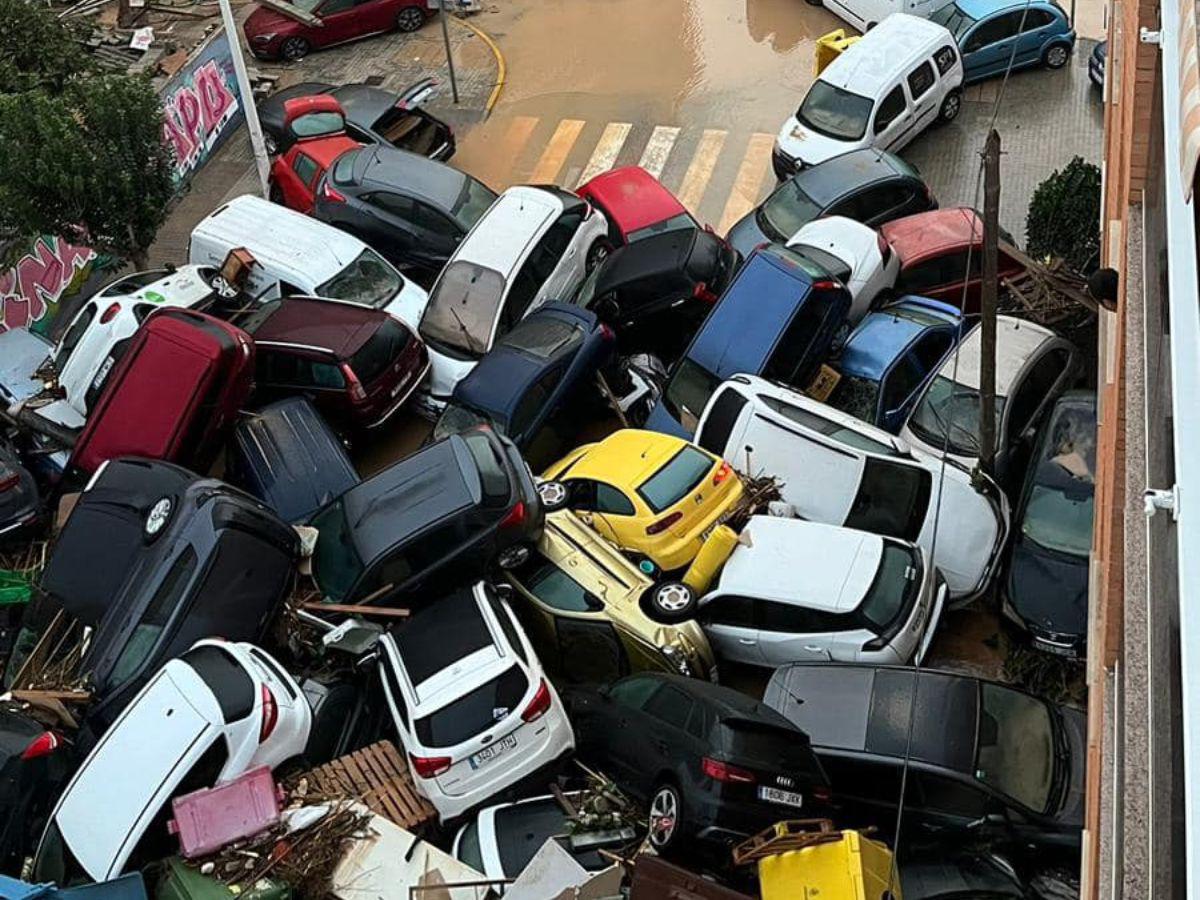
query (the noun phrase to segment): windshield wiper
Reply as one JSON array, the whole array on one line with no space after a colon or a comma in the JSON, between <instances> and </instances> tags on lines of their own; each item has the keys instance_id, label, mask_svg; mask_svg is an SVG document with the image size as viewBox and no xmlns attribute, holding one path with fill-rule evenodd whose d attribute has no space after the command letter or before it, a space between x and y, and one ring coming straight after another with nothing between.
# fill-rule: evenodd
<instances>
[{"instance_id":1,"label":"windshield wiper","mask_svg":"<svg viewBox=\"0 0 1200 900\"><path fill-rule=\"evenodd\" d=\"M453 306L449 306L449 310L458 325L461 333L466 340L469 350L481 354L485 352L483 348L477 344L475 339Z\"/></svg>"}]
</instances>

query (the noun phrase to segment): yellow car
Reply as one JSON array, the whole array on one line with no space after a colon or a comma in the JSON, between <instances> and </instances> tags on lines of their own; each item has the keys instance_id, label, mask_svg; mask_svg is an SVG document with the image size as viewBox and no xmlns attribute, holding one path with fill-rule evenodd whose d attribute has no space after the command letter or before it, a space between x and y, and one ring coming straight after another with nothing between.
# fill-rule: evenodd
<instances>
[{"instance_id":1,"label":"yellow car","mask_svg":"<svg viewBox=\"0 0 1200 900\"><path fill-rule=\"evenodd\" d=\"M716 680L714 654L700 625L692 617L696 607L695 594L679 582L655 582L568 509L546 515L544 532L528 560L504 575L514 590L511 603L544 666L561 683L606 683L635 671L661 671Z\"/></svg>"},{"instance_id":2,"label":"yellow car","mask_svg":"<svg viewBox=\"0 0 1200 900\"><path fill-rule=\"evenodd\" d=\"M664 572L672 573L684 569L695 558L707 534L736 506L743 493L742 481L729 464L681 438L643 430L623 429L600 442L580 447L546 470L537 491L546 511L569 507L598 532L625 550L645 556Z\"/></svg>"}]
</instances>

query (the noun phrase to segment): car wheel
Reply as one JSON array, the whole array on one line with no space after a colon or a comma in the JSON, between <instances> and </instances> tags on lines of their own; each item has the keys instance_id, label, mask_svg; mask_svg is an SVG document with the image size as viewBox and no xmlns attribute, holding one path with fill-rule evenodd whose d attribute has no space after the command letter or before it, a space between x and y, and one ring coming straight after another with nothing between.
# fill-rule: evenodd
<instances>
[{"instance_id":1,"label":"car wheel","mask_svg":"<svg viewBox=\"0 0 1200 900\"><path fill-rule=\"evenodd\" d=\"M292 37L285 40L280 47L280 57L285 61L292 62L300 60L307 55L311 48L310 44L306 39L299 37Z\"/></svg>"},{"instance_id":2,"label":"car wheel","mask_svg":"<svg viewBox=\"0 0 1200 900\"><path fill-rule=\"evenodd\" d=\"M265 149L268 154L273 156L278 154L278 143L274 136L268 133L264 132L263 136L264 146Z\"/></svg>"},{"instance_id":3,"label":"car wheel","mask_svg":"<svg viewBox=\"0 0 1200 900\"><path fill-rule=\"evenodd\" d=\"M956 89L947 94L942 103L939 112L939 121L943 123L947 123L954 120L959 114L961 110L961 91Z\"/></svg>"},{"instance_id":4,"label":"car wheel","mask_svg":"<svg viewBox=\"0 0 1200 900\"><path fill-rule=\"evenodd\" d=\"M872 21L873 22L867 22L864 29L864 34L870 31L875 27L877 23Z\"/></svg>"},{"instance_id":5,"label":"car wheel","mask_svg":"<svg viewBox=\"0 0 1200 900\"><path fill-rule=\"evenodd\" d=\"M567 504L569 497L569 493L565 484L559 481L550 480L538 483L536 488L540 502L545 512L552 512L564 508Z\"/></svg>"},{"instance_id":6,"label":"car wheel","mask_svg":"<svg viewBox=\"0 0 1200 900\"><path fill-rule=\"evenodd\" d=\"M655 621L665 624L672 624L692 618L695 613L697 599L693 590L681 581L664 581L650 588L646 593L646 612Z\"/></svg>"},{"instance_id":7,"label":"car wheel","mask_svg":"<svg viewBox=\"0 0 1200 900\"><path fill-rule=\"evenodd\" d=\"M497 564L503 569L507 570L516 568L522 565L529 559L531 552L528 546L522 544L510 547L501 552L497 559Z\"/></svg>"},{"instance_id":8,"label":"car wheel","mask_svg":"<svg viewBox=\"0 0 1200 900\"><path fill-rule=\"evenodd\" d=\"M1063 45L1057 44L1049 48L1045 51L1043 62L1046 67L1052 69L1058 69L1063 67L1069 59L1070 53L1070 49Z\"/></svg>"},{"instance_id":9,"label":"car wheel","mask_svg":"<svg viewBox=\"0 0 1200 900\"><path fill-rule=\"evenodd\" d=\"M272 182L269 191L269 200L274 203L281 205L286 205L284 196L282 191L278 184Z\"/></svg>"},{"instance_id":10,"label":"car wheel","mask_svg":"<svg viewBox=\"0 0 1200 900\"><path fill-rule=\"evenodd\" d=\"M399 31L409 33L417 31L422 27L425 21L425 15L421 8L414 6L409 6L401 10L398 14L396 20L397 27Z\"/></svg>"},{"instance_id":11,"label":"car wheel","mask_svg":"<svg viewBox=\"0 0 1200 900\"><path fill-rule=\"evenodd\" d=\"M682 801L677 788L665 782L657 788L651 799L648 816L648 835L653 846L660 851L675 847L679 844L680 822L682 811Z\"/></svg>"},{"instance_id":12,"label":"car wheel","mask_svg":"<svg viewBox=\"0 0 1200 900\"><path fill-rule=\"evenodd\" d=\"M606 259L612 249L610 243L605 238L599 238L592 243L588 250L586 260L586 271L590 273L601 263Z\"/></svg>"}]
</instances>

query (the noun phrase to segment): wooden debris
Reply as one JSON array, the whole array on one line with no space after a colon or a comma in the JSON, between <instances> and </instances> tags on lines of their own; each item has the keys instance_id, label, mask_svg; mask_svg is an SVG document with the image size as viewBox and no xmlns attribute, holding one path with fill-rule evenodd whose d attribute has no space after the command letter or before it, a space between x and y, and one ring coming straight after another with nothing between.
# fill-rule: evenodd
<instances>
[{"instance_id":1,"label":"wooden debris","mask_svg":"<svg viewBox=\"0 0 1200 900\"><path fill-rule=\"evenodd\" d=\"M437 814L433 806L417 792L406 762L392 742L385 740L339 758L306 773L303 777L307 802L312 802L312 796L358 800L377 814L410 831L416 830L432 821Z\"/></svg>"}]
</instances>

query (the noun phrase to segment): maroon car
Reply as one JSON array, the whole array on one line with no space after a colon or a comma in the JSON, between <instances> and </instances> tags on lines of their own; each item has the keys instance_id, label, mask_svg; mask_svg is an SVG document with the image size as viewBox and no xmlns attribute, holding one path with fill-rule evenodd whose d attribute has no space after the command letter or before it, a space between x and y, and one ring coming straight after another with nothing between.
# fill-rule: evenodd
<instances>
[{"instance_id":1,"label":"maroon car","mask_svg":"<svg viewBox=\"0 0 1200 900\"><path fill-rule=\"evenodd\" d=\"M335 300L313 298L289 297L266 303L239 324L254 338L257 359L256 398L263 402L287 396L307 395L332 425L343 432L379 426L403 405L428 372L429 360L423 341L407 326L385 312Z\"/></svg>"},{"instance_id":2,"label":"maroon car","mask_svg":"<svg viewBox=\"0 0 1200 900\"><path fill-rule=\"evenodd\" d=\"M244 25L244 32L252 54L263 59L299 60L313 48L323 48L395 29L406 32L418 31L431 13L424 0L297 0L266 0L248 17Z\"/></svg>"}]
</instances>

